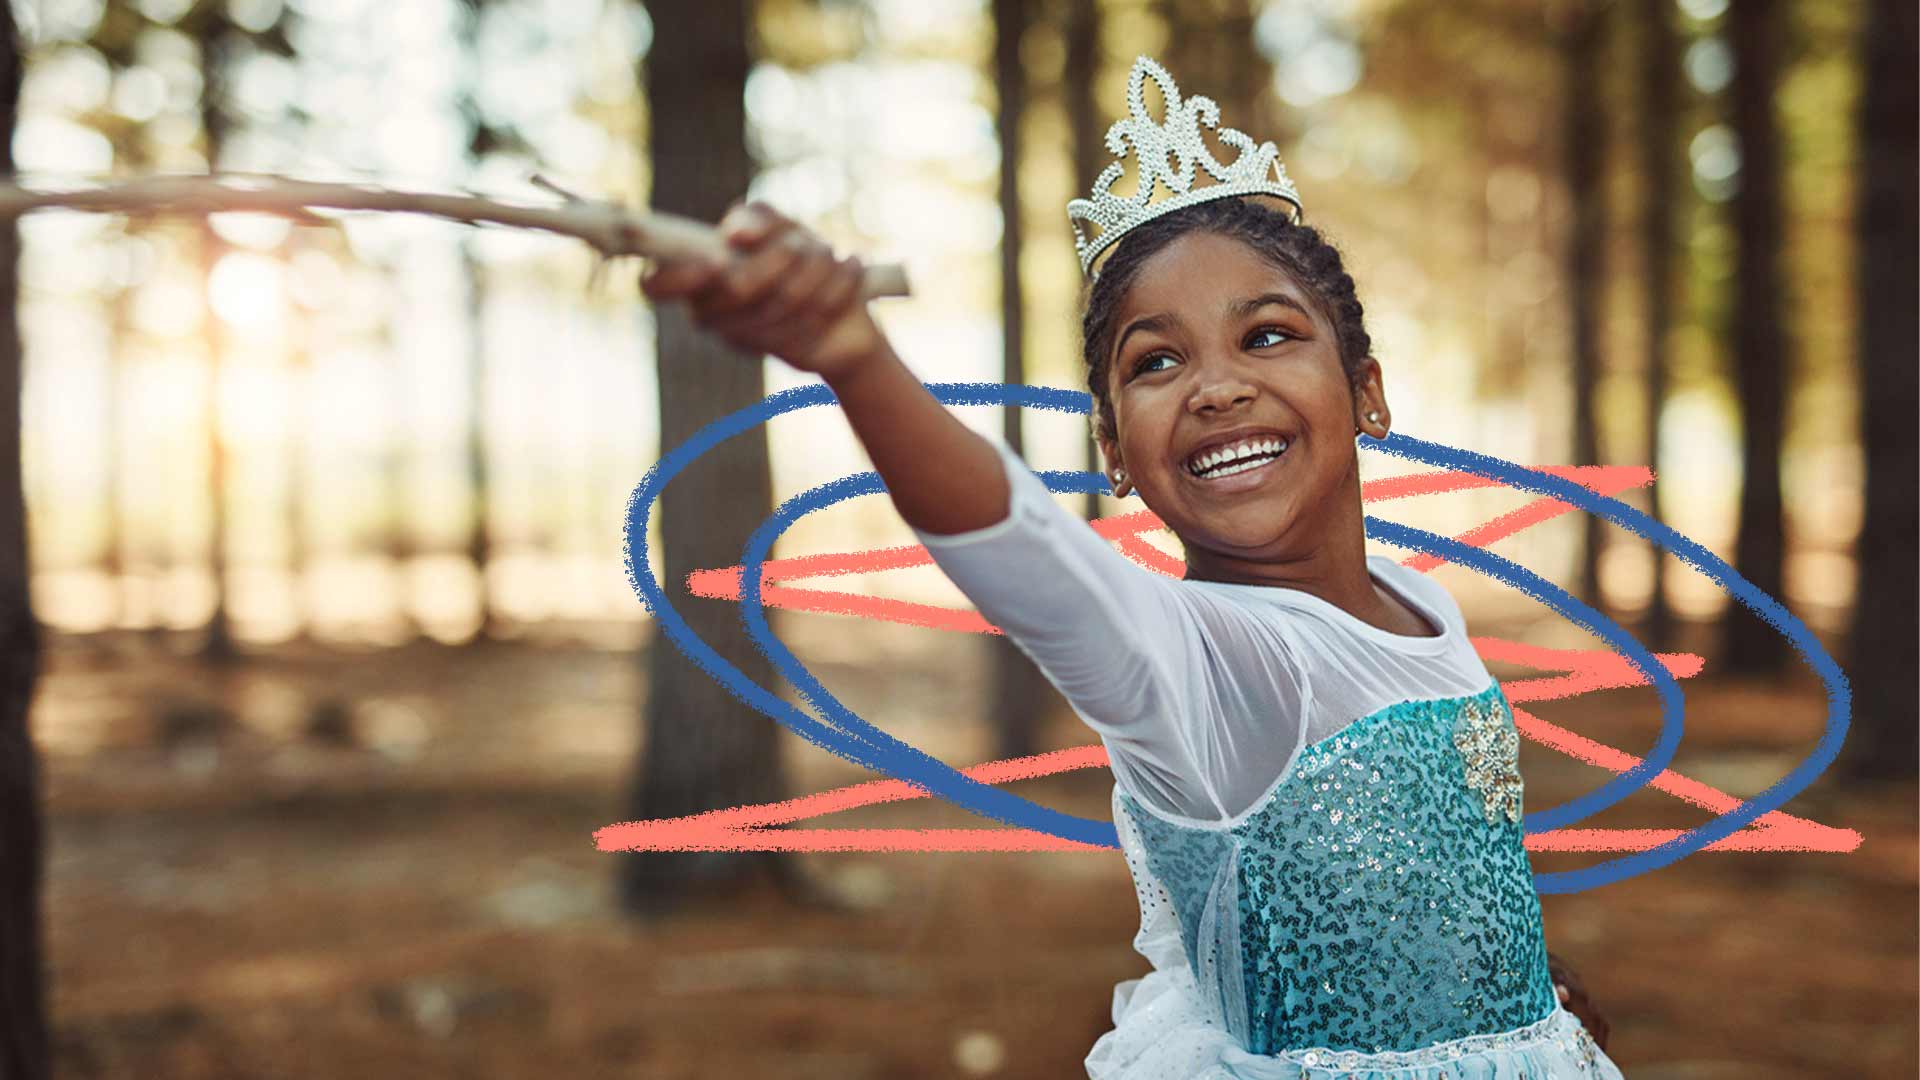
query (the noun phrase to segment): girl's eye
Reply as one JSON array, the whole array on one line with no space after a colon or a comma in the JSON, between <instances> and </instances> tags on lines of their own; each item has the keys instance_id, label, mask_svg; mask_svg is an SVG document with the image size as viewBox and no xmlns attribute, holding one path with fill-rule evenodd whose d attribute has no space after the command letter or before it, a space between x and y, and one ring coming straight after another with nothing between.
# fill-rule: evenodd
<instances>
[{"instance_id":1,"label":"girl's eye","mask_svg":"<svg viewBox=\"0 0 1920 1080\"><path fill-rule=\"evenodd\" d=\"M1276 327L1262 327L1254 332L1253 338L1248 339L1257 338L1262 335L1274 335L1282 338L1291 339L1292 335L1281 329Z\"/></svg>"},{"instance_id":2,"label":"girl's eye","mask_svg":"<svg viewBox=\"0 0 1920 1080\"><path fill-rule=\"evenodd\" d=\"M1137 375L1148 372L1150 363L1157 359L1172 359L1171 355L1164 353L1153 353L1143 357L1135 366L1133 374Z\"/></svg>"}]
</instances>

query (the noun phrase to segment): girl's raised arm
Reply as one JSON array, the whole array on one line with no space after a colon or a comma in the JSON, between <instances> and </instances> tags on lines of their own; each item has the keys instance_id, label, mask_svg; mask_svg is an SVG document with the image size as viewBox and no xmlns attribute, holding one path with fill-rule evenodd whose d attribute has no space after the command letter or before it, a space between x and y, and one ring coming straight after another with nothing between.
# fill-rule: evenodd
<instances>
[{"instance_id":1,"label":"girl's raised arm","mask_svg":"<svg viewBox=\"0 0 1920 1080\"><path fill-rule=\"evenodd\" d=\"M1263 718L1270 727L1260 738L1284 751L1296 747L1300 681L1273 650L1241 650L1225 659L1207 645L1234 626L1200 626L1206 616L1183 594L1180 582L1135 564L1062 506L1010 447L977 434L939 402L902 362L868 314L860 292L865 270L857 257L837 258L818 238L760 203L730 210L720 229L737 256L726 263L669 260L654 264L641 283L653 300L685 298L699 323L745 351L774 354L795 367L818 374L831 386L902 517L951 579L1035 663L1112 750L1113 769L1131 791L1174 813L1206 818L1222 815L1221 779L1247 756L1245 743L1223 719L1229 711Z\"/></svg>"},{"instance_id":2,"label":"girl's raised arm","mask_svg":"<svg viewBox=\"0 0 1920 1080\"><path fill-rule=\"evenodd\" d=\"M833 388L906 521L916 528L959 533L997 520L1007 512L1007 491L992 449L935 400L902 363L872 319L862 294L866 268L857 256L837 257L821 238L762 202L735 203L718 227L732 257L724 263L693 256L656 260L641 279L642 292L657 302L682 298L700 325L747 352L773 354L796 368L818 374Z\"/></svg>"},{"instance_id":3,"label":"girl's raised arm","mask_svg":"<svg viewBox=\"0 0 1920 1080\"><path fill-rule=\"evenodd\" d=\"M1007 518L1011 493L996 449L935 399L882 337L878 339L873 355L846 373L827 378L852 428L868 452L902 519L917 531L946 534L970 532Z\"/></svg>"}]
</instances>

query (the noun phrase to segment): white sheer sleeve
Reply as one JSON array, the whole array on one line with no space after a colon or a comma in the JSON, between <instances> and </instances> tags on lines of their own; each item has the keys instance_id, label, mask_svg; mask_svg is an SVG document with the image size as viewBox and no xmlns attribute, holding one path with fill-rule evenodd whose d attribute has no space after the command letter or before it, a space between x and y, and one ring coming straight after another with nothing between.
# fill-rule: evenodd
<instances>
[{"instance_id":1,"label":"white sheer sleeve","mask_svg":"<svg viewBox=\"0 0 1920 1080\"><path fill-rule=\"evenodd\" d=\"M1007 518L959 535L914 531L934 560L980 611L1035 663L1107 746L1117 780L1144 803L1177 815L1217 820L1234 811L1221 789L1247 790L1249 767L1266 775L1252 777L1263 788L1298 746L1303 703L1297 665L1290 658L1247 653L1275 647L1277 630L1257 631L1248 627L1249 613L1222 608L1179 581L1132 562L1078 517L1056 503L1045 485L1002 439L988 438L1000 453L1011 494Z\"/></svg>"},{"instance_id":2,"label":"white sheer sleeve","mask_svg":"<svg viewBox=\"0 0 1920 1080\"><path fill-rule=\"evenodd\" d=\"M1002 439L986 437L1000 454L1010 492L1008 517L981 528L953 535L912 530L936 562L985 617L1027 655L1109 748L1127 789L1155 791L1157 803L1189 804L1202 794L1191 740L1187 701L1180 690L1189 682L1191 628L1174 579L1151 571L1123 556L1085 522L1056 503L1044 484Z\"/></svg>"}]
</instances>

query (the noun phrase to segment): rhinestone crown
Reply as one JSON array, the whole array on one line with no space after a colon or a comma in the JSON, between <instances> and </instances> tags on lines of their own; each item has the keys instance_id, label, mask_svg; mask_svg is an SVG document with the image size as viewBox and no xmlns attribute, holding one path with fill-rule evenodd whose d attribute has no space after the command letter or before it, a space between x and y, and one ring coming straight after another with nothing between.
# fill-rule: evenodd
<instances>
[{"instance_id":1,"label":"rhinestone crown","mask_svg":"<svg viewBox=\"0 0 1920 1080\"><path fill-rule=\"evenodd\" d=\"M1232 128L1219 128L1219 107L1213 99L1197 95L1183 100L1171 75L1157 62L1143 55L1136 58L1128 80L1129 116L1116 121L1107 131L1105 145L1117 158L1125 158L1131 141L1139 167L1138 187L1132 196L1115 196L1110 189L1125 171L1122 161L1111 162L1096 180L1089 198L1069 200L1067 211L1084 275L1097 276L1091 267L1098 256L1131 229L1173 210L1218 198L1242 195L1270 195L1286 200L1293 208L1289 219L1298 222L1303 209L1272 141L1255 145L1249 136ZM1241 152L1231 164L1221 164L1202 141L1201 124L1216 130L1220 142ZM1153 79L1164 101L1166 122L1156 124L1146 111L1143 93L1146 79ZM1196 164L1217 182L1195 188ZM1153 204L1155 183L1164 184L1172 196ZM1097 235L1088 237L1086 224L1100 227Z\"/></svg>"}]
</instances>

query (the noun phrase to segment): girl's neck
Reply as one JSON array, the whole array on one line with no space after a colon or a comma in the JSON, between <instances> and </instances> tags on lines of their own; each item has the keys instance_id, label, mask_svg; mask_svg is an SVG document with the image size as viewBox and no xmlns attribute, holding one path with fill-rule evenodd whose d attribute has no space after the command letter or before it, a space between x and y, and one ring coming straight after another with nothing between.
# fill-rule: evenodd
<instances>
[{"instance_id":1,"label":"girl's neck","mask_svg":"<svg viewBox=\"0 0 1920 1080\"><path fill-rule=\"evenodd\" d=\"M1402 636L1431 637L1445 632L1374 583L1367 561L1361 529L1360 534L1344 542L1331 538L1303 558L1280 560L1247 560L1189 548L1185 579L1252 586L1294 589L1318 598L1371 625Z\"/></svg>"}]
</instances>

